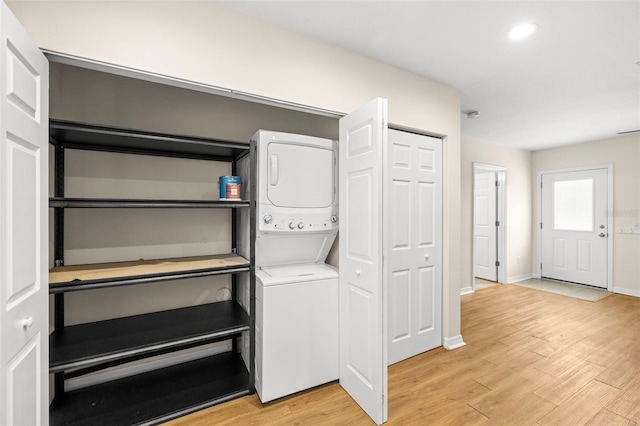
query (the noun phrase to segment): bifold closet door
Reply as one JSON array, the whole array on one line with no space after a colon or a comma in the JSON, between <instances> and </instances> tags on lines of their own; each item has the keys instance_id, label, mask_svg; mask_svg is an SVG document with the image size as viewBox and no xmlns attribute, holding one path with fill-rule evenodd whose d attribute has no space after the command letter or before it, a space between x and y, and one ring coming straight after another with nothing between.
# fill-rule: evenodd
<instances>
[{"instance_id":1,"label":"bifold closet door","mask_svg":"<svg viewBox=\"0 0 640 426\"><path fill-rule=\"evenodd\" d=\"M339 272L340 302L340 384L378 425L387 421L387 343L386 304L382 268L383 171L382 166L383 151L387 145L387 100L378 98L340 120L339 160L340 266Z\"/></svg>"},{"instance_id":2,"label":"bifold closet door","mask_svg":"<svg viewBox=\"0 0 640 426\"><path fill-rule=\"evenodd\" d=\"M383 162L387 171L384 205L388 206L388 213L384 216L383 234L385 261L384 271L387 288L389 317L389 365L442 345L442 139L390 129L387 156Z\"/></svg>"},{"instance_id":3,"label":"bifold closet door","mask_svg":"<svg viewBox=\"0 0 640 426\"><path fill-rule=\"evenodd\" d=\"M0 2L0 82L1 86L0 117L0 273L0 425L45 425L49 423L48 404L49 400L48 371L49 358L48 313L48 128L48 61L29 37L4 2Z\"/></svg>"}]
</instances>

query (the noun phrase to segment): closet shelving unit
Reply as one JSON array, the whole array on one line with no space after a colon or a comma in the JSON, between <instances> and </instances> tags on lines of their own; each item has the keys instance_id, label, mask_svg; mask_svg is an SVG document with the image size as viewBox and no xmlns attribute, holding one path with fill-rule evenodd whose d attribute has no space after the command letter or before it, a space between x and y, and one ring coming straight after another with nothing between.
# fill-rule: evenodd
<instances>
[{"instance_id":1,"label":"closet shelving unit","mask_svg":"<svg viewBox=\"0 0 640 426\"><path fill-rule=\"evenodd\" d=\"M251 167L255 171L255 145L251 143L228 142L201 138L170 135L52 120L50 124L50 141L54 148L54 194L49 203L54 212L54 267L49 273L50 293L54 295L54 330L50 336L50 372L55 376L55 397L50 410L50 420L53 425L88 424L156 424L213 405L254 392L255 313L254 282L255 184L249 181L250 200L225 201L67 198L64 193L64 153L66 149L76 149L230 162L235 175L237 161L248 155ZM68 208L223 208L232 210L232 253L217 255L82 265L64 266L64 211ZM65 326L64 293L100 288L133 285L151 285L156 282L216 275L232 274L232 300L70 326ZM65 393L65 380L137 360L225 340L232 340L233 351L75 390ZM250 231L249 260L237 255L237 209L249 209ZM238 274L249 274L249 307L248 312L238 302ZM249 333L248 368L238 349L238 340L245 333Z\"/></svg>"}]
</instances>

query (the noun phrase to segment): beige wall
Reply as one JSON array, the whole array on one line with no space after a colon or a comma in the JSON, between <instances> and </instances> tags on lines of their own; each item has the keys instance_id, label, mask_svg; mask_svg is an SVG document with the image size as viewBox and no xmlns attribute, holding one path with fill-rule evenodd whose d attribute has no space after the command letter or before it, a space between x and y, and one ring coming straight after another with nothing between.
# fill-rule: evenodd
<instances>
[{"instance_id":1,"label":"beige wall","mask_svg":"<svg viewBox=\"0 0 640 426\"><path fill-rule=\"evenodd\" d=\"M421 130L445 137L445 196L444 215L447 219L444 232L445 252L444 279L444 337L457 337L460 332L460 125L460 102L457 90L398 69L243 15L214 2L83 2L36 1L32 2L7 2L38 45L46 49L203 83L341 112L348 112L375 97L389 98L389 121L396 125Z\"/></svg>"},{"instance_id":2,"label":"beige wall","mask_svg":"<svg viewBox=\"0 0 640 426\"><path fill-rule=\"evenodd\" d=\"M50 114L52 118L151 131L245 141L259 128L337 138L337 119L325 117L259 104L53 63L50 68ZM145 259L227 253L231 250L230 211L223 209L206 210L192 209L71 209L66 212L65 243L65 265ZM218 176L231 174L229 163L75 150L66 150L65 192L68 197L184 199L218 199L217 183ZM151 286L133 286L69 293L66 298L66 321L68 325L222 300L228 296L229 277L221 276L155 284Z\"/></svg>"},{"instance_id":3,"label":"beige wall","mask_svg":"<svg viewBox=\"0 0 640 426\"><path fill-rule=\"evenodd\" d=\"M640 235L620 234L615 231L619 228L631 229L634 223L640 223L640 135L636 134L601 141L533 152L533 183L532 188L534 196L532 233L534 237L532 255L534 266L537 259L537 239L538 231L536 224L540 222L538 217L537 188L537 174L542 171L598 165L613 165L614 202L613 215L614 229L608 231L614 242L613 283L615 292L640 296Z\"/></svg>"},{"instance_id":4,"label":"beige wall","mask_svg":"<svg viewBox=\"0 0 640 426\"><path fill-rule=\"evenodd\" d=\"M462 267L461 288L470 287L473 274L473 255L472 251L473 229L472 211L473 193L473 162L503 167L507 169L506 175L507 183L506 229L507 235L507 282L530 275L532 271L531 254L531 207L532 189L531 182L532 176L531 169L532 153L526 150L511 148L500 145L463 137L461 145L461 225Z\"/></svg>"}]
</instances>

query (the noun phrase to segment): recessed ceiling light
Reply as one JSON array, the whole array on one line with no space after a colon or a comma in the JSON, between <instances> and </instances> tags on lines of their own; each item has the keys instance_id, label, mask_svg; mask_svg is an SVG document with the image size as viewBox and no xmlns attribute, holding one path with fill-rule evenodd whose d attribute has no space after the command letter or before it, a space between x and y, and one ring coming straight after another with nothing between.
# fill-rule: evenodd
<instances>
[{"instance_id":1,"label":"recessed ceiling light","mask_svg":"<svg viewBox=\"0 0 640 426\"><path fill-rule=\"evenodd\" d=\"M519 40L527 37L534 33L539 27L536 23L532 23L525 24L519 25L513 28L508 35L509 39L514 40Z\"/></svg>"}]
</instances>

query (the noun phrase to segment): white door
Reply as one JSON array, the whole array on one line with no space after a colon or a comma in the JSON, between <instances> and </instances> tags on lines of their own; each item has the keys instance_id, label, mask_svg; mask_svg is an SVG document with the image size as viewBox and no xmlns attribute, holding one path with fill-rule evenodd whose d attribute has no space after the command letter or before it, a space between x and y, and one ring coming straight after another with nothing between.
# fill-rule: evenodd
<instances>
[{"instance_id":1,"label":"white door","mask_svg":"<svg viewBox=\"0 0 640 426\"><path fill-rule=\"evenodd\" d=\"M388 286L389 332L389 365L442 345L441 317L442 310L442 139L389 129L388 149L384 164L388 171L384 196L385 215L384 220L385 279Z\"/></svg>"},{"instance_id":2,"label":"white door","mask_svg":"<svg viewBox=\"0 0 640 426\"><path fill-rule=\"evenodd\" d=\"M595 169L580 171L542 174L542 188L541 273L543 277L607 288L608 240L608 220L607 216L608 196L608 169Z\"/></svg>"},{"instance_id":3,"label":"white door","mask_svg":"<svg viewBox=\"0 0 640 426\"><path fill-rule=\"evenodd\" d=\"M386 298L383 282L382 248L383 180L382 164L383 150L387 143L387 100L378 98L339 120L339 155L340 269L340 384L378 425L387 421L387 333Z\"/></svg>"},{"instance_id":4,"label":"white door","mask_svg":"<svg viewBox=\"0 0 640 426\"><path fill-rule=\"evenodd\" d=\"M1 85L0 116L0 375L0 425L35 425L48 424L48 197L48 63L4 3L0 1L0 35L1 39L0 66Z\"/></svg>"},{"instance_id":5,"label":"white door","mask_svg":"<svg viewBox=\"0 0 640 426\"><path fill-rule=\"evenodd\" d=\"M474 177L474 212L473 216L474 236L474 276L480 278L491 281L497 281L497 231L496 223L497 217L497 187L496 185L497 179L495 171L488 171L476 171Z\"/></svg>"}]
</instances>

